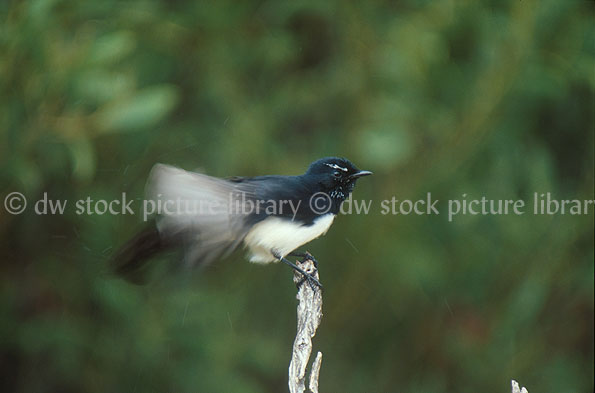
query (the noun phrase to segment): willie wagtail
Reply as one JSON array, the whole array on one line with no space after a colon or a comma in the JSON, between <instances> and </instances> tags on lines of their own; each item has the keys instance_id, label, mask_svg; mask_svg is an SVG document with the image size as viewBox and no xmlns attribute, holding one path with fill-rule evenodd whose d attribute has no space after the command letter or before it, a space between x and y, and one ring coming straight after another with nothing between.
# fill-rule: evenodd
<instances>
[{"instance_id":1,"label":"willie wagtail","mask_svg":"<svg viewBox=\"0 0 595 393\"><path fill-rule=\"evenodd\" d=\"M346 158L327 157L316 161L311 164L305 174L297 176L280 176L276 175L222 179L161 164L155 165L150 174L146 189L149 206L158 214L149 227L138 234L118 251L113 260L116 272L133 279L132 273L138 270L149 258L162 251L170 249L184 249L183 262L190 266L204 265L231 253L242 241L248 250L250 262L263 263L282 261L301 272L309 281L321 286L317 280L286 259L290 255L304 256L292 251L326 233L339 211L342 202L348 198L354 187L357 179L373 173L358 169Z\"/></svg>"}]
</instances>

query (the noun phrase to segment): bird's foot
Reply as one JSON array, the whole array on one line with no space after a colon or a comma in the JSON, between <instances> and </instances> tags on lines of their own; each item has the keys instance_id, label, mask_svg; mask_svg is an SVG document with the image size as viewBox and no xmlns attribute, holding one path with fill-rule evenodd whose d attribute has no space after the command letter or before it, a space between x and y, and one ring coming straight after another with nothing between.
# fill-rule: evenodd
<instances>
[{"instance_id":1,"label":"bird's foot","mask_svg":"<svg viewBox=\"0 0 595 393\"><path fill-rule=\"evenodd\" d=\"M309 253L304 254L303 259L299 264L302 264L309 260L313 262L314 268L310 271L306 271L279 254L273 251L273 255L279 260L291 267L296 271L300 273L304 277L295 284L299 288L306 280L314 291L316 286L321 289L323 289L323 285L319 281L314 275L317 271L316 262L313 258Z\"/></svg>"},{"instance_id":2,"label":"bird's foot","mask_svg":"<svg viewBox=\"0 0 595 393\"><path fill-rule=\"evenodd\" d=\"M287 255L289 256L293 256L297 257L302 258L301 263L303 263L309 260L313 262L315 268L318 269L318 262L314 257L309 251L305 251L307 252L292 252Z\"/></svg>"},{"instance_id":3,"label":"bird's foot","mask_svg":"<svg viewBox=\"0 0 595 393\"><path fill-rule=\"evenodd\" d=\"M296 287L299 288L302 286L305 281L307 280L312 290L316 290L315 285L322 289L324 289L317 278L317 272L318 268L317 265L317 261L307 252L304 257L299 262L295 263L304 270L308 275L304 276L298 281L296 281Z\"/></svg>"}]
</instances>

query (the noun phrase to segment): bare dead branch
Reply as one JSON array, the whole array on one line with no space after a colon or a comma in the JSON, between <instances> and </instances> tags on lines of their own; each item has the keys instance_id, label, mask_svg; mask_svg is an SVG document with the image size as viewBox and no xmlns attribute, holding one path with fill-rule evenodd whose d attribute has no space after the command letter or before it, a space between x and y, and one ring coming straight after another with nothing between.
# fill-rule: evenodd
<instances>
[{"instance_id":1,"label":"bare dead branch","mask_svg":"<svg viewBox=\"0 0 595 393\"><path fill-rule=\"evenodd\" d=\"M512 389L512 393L528 393L527 389L524 387L521 388L518 383L514 380L511 381Z\"/></svg>"},{"instance_id":2,"label":"bare dead branch","mask_svg":"<svg viewBox=\"0 0 595 393\"><path fill-rule=\"evenodd\" d=\"M322 291L318 286L312 285L307 281L302 282L304 278L300 273L294 272L294 281L299 287L297 295L298 302L297 311L297 332L293 347L292 359L289 368L289 389L291 393L301 393L305 392L306 370L312 350L312 340L321 321L322 315ZM322 353L318 352L317 356L312 366L309 383L309 388L312 393L318 393L318 380L322 359ZM319 280L319 275L312 260L307 259L302 262L297 261L296 265Z\"/></svg>"}]
</instances>

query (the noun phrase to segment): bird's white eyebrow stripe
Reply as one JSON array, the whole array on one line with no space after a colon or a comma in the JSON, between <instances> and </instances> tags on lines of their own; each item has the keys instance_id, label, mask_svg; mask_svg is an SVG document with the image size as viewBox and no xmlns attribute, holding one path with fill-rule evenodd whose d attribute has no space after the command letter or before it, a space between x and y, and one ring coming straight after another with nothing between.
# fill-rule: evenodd
<instances>
[{"instance_id":1,"label":"bird's white eyebrow stripe","mask_svg":"<svg viewBox=\"0 0 595 393\"><path fill-rule=\"evenodd\" d=\"M349 171L348 170L347 168L344 168L336 164L330 164L326 163L324 164L334 169L339 169L345 172Z\"/></svg>"}]
</instances>

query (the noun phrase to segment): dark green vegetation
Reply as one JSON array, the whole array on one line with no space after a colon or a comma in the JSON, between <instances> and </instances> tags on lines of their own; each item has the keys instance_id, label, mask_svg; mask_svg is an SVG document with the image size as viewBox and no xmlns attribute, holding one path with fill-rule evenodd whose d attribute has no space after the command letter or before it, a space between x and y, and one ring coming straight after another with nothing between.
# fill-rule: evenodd
<instances>
[{"instance_id":1,"label":"dark green vegetation","mask_svg":"<svg viewBox=\"0 0 595 393\"><path fill-rule=\"evenodd\" d=\"M531 207L534 192L551 192L556 199L593 199L595 50L594 7L589 1L362 1L218 2L134 0L128 1L0 1L0 198L19 190L30 200L26 212L15 217L0 206L0 273L1 391L12 392L283 392L295 329L295 289L287 266L252 266L239 253L192 276L158 275L144 288L110 277L105 264L113 250L143 225L138 203L134 215L77 215L74 203L80 199L142 198L146 175L157 161L219 175L300 174L312 160L329 155L345 156L376 174L358 184L354 197L373 201L370 215L341 215L326 237L307 247L319 259L325 291L324 318L314 345L325 353L320 379L322 392L508 392L510 378L518 379L532 393L593 391L593 208L587 216L533 215L531 208L522 216L464 216L447 222L447 200L456 198L523 199ZM440 216L380 215L382 199L424 199L428 191L439 201ZM46 191L50 198L70 201L63 215L36 216L33 205Z\"/></svg>"}]
</instances>

